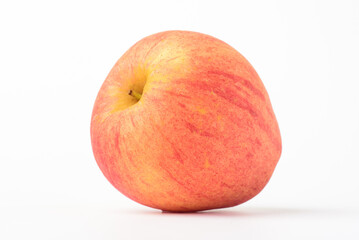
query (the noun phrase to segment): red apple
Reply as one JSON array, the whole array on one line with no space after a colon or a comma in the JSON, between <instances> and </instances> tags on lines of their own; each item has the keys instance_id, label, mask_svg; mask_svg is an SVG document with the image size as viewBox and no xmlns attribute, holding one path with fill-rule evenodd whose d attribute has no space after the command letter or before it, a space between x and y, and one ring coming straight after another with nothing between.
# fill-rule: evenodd
<instances>
[{"instance_id":1,"label":"red apple","mask_svg":"<svg viewBox=\"0 0 359 240\"><path fill-rule=\"evenodd\" d=\"M235 206L250 199L259 193L268 182L281 155L281 140L279 128L266 90L256 71L244 57L225 42L204 34L185 31L168 31L155 34L142 39L129 49L117 62L102 85L95 102L91 122L91 137L94 156L102 172L112 185L129 198L144 205L166 211L187 212Z\"/></svg>"}]
</instances>

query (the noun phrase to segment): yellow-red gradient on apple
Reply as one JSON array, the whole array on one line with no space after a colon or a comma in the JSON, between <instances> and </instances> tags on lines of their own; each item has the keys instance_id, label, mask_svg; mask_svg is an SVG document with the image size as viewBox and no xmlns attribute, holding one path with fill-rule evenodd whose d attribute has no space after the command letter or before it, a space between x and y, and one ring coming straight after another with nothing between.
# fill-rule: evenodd
<instances>
[{"instance_id":1,"label":"yellow-red gradient on apple","mask_svg":"<svg viewBox=\"0 0 359 240\"><path fill-rule=\"evenodd\" d=\"M256 71L242 55L226 43L213 37L200 33L185 31L167 31L148 36L135 44L118 60L101 87L94 105L91 122L91 140L95 158L102 172L112 185L125 195L137 202L150 207L167 211L184 212L230 207L243 203L258 194L268 182L281 155L281 140L279 128L266 90Z\"/></svg>"}]
</instances>

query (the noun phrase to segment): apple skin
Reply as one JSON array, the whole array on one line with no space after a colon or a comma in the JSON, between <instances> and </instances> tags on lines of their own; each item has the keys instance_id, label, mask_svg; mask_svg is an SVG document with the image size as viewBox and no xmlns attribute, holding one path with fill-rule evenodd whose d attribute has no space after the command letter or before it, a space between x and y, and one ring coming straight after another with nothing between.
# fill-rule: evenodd
<instances>
[{"instance_id":1,"label":"apple skin","mask_svg":"<svg viewBox=\"0 0 359 240\"><path fill-rule=\"evenodd\" d=\"M280 157L282 148L279 128L265 87L251 64L239 53L225 42L204 34L186 31L167 31L148 36L135 44L118 60L101 87L94 105L91 122L91 139L94 156L100 169L112 185L129 198L141 204L164 211L179 212L189 212L236 206L252 198L262 190L269 180ZM128 93L131 89L143 95L139 101Z\"/></svg>"}]
</instances>

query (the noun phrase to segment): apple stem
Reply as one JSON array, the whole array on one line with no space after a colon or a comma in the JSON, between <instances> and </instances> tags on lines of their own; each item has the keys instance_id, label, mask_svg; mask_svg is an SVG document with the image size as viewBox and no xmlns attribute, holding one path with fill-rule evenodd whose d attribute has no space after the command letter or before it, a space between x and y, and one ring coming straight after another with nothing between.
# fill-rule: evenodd
<instances>
[{"instance_id":1,"label":"apple stem","mask_svg":"<svg viewBox=\"0 0 359 240\"><path fill-rule=\"evenodd\" d=\"M142 94L137 92L133 90L130 90L128 94L132 96L138 100L140 100L140 99L142 95Z\"/></svg>"}]
</instances>

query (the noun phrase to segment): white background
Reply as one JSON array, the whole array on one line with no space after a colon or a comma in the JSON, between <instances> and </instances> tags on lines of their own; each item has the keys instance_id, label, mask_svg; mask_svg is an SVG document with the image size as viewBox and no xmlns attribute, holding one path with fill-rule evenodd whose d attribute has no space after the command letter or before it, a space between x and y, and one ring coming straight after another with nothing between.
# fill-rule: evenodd
<instances>
[{"instance_id":1,"label":"white background","mask_svg":"<svg viewBox=\"0 0 359 240\"><path fill-rule=\"evenodd\" d=\"M359 239L359 92L359 1L326 1L152 1L145 1L14 1L0 1L0 239L304 239ZM166 214L140 205L126 198L109 184L97 166L92 154L89 129L92 107L99 88L115 62L135 42L148 35L162 31L176 29L198 31L217 37L233 46L251 62L261 77L269 93L281 130L283 142L282 156L271 180L265 189L254 199L238 207L193 214Z\"/></svg>"}]
</instances>

